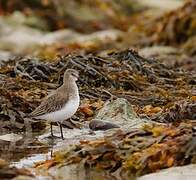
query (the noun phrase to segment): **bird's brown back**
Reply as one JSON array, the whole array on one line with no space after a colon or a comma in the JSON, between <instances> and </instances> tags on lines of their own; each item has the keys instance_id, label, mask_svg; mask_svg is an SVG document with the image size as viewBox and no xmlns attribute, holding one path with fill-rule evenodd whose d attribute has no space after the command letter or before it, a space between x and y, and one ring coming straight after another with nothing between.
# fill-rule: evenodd
<instances>
[{"instance_id":1,"label":"bird's brown back","mask_svg":"<svg viewBox=\"0 0 196 180\"><path fill-rule=\"evenodd\" d=\"M73 83L75 83L76 82L72 82L70 83L64 84L55 91L56 92L52 94L43 99L43 100L39 106L32 112L28 115L26 116L28 117L32 117L41 116L45 114L60 110L66 104L69 99L73 97L77 93L75 88L77 88L77 85Z\"/></svg>"}]
</instances>

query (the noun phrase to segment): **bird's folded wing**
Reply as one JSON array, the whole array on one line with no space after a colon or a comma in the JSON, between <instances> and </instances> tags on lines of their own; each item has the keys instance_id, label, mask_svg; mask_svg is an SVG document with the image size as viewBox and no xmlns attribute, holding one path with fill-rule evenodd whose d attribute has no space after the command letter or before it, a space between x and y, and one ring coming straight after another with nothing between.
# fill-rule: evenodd
<instances>
[{"instance_id":1,"label":"bird's folded wing","mask_svg":"<svg viewBox=\"0 0 196 180\"><path fill-rule=\"evenodd\" d=\"M59 110L65 105L68 100L68 97L56 96L55 94L53 95L52 95L43 100L42 102L34 111L27 115L27 117L34 117L44 115L44 114L53 112Z\"/></svg>"}]
</instances>

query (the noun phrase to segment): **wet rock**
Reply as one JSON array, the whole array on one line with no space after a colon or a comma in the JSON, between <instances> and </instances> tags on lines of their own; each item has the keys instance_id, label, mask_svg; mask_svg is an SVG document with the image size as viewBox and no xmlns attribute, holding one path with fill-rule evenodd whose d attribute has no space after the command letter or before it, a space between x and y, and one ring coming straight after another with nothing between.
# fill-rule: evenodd
<instances>
[{"instance_id":1,"label":"wet rock","mask_svg":"<svg viewBox=\"0 0 196 180\"><path fill-rule=\"evenodd\" d=\"M99 122L103 122L103 124L102 126L106 127L111 125L119 127L123 129L128 129L139 128L146 124L148 124L152 123L152 121L145 119L143 119L139 118L128 101L126 99L122 98L119 98L110 102L111 101L107 101L104 106L98 113L94 119L94 121ZM112 123L109 125L104 125L104 122Z\"/></svg>"},{"instance_id":2,"label":"wet rock","mask_svg":"<svg viewBox=\"0 0 196 180\"><path fill-rule=\"evenodd\" d=\"M188 180L195 180L196 178L196 165L194 164L189 165L180 167L175 167L160 171L160 172L149 174L141 177L136 180L162 180L166 179L179 180L187 179Z\"/></svg>"},{"instance_id":3,"label":"wet rock","mask_svg":"<svg viewBox=\"0 0 196 180\"><path fill-rule=\"evenodd\" d=\"M119 128L119 126L115 124L109 122L96 120L92 120L89 124L89 128L96 131L97 130L106 130L114 128Z\"/></svg>"},{"instance_id":4,"label":"wet rock","mask_svg":"<svg viewBox=\"0 0 196 180\"><path fill-rule=\"evenodd\" d=\"M45 144L56 144L55 148L52 150L60 150L68 148L71 145L79 143L80 141L85 139L86 140L97 139L95 138L103 137L104 135L102 131L100 131L96 132L96 135L90 131L89 130L88 128L83 128L79 129L77 128L72 129L68 129L66 125L66 128L63 128L63 132L65 140L62 141L59 128L58 126L53 126L53 132L56 137L54 138L50 138L50 128L47 128L44 134L39 136L39 141Z\"/></svg>"}]
</instances>

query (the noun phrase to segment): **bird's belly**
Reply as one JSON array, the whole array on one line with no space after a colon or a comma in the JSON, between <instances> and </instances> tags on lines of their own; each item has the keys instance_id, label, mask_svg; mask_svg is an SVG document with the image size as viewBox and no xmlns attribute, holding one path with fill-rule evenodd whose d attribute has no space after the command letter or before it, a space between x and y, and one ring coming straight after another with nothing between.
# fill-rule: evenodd
<instances>
[{"instance_id":1,"label":"bird's belly","mask_svg":"<svg viewBox=\"0 0 196 180\"><path fill-rule=\"evenodd\" d=\"M56 122L64 121L64 120L68 119L74 115L77 110L79 106L79 98L75 98L75 99L68 101L66 105L61 109L57 111L46 114L39 117L40 119L44 119L49 121Z\"/></svg>"}]
</instances>

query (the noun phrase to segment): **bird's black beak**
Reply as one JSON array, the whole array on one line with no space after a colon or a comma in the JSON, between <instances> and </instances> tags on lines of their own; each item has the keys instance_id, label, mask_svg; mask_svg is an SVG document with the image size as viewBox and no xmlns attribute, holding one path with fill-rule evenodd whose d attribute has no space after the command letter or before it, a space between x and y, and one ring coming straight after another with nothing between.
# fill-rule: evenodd
<instances>
[{"instance_id":1,"label":"bird's black beak","mask_svg":"<svg viewBox=\"0 0 196 180\"><path fill-rule=\"evenodd\" d=\"M72 76L76 78L78 80L79 79L79 75L77 74L72 74Z\"/></svg>"}]
</instances>

